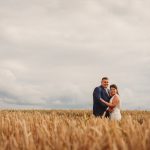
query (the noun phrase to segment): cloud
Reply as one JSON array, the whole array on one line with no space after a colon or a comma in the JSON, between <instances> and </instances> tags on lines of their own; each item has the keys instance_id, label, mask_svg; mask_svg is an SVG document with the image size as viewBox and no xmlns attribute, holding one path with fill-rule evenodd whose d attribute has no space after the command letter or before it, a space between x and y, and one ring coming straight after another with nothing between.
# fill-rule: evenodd
<instances>
[{"instance_id":1,"label":"cloud","mask_svg":"<svg viewBox=\"0 0 150 150\"><path fill-rule=\"evenodd\" d=\"M148 2L137 0L128 1L118 0L113 1L107 0L95 0L71 1L67 0L45 1L21 1L16 0L14 1L0 1L0 17L1 21L0 28L0 99L1 107L46 108L92 108L92 93L94 88L100 84L100 80L102 76L108 76L110 79L110 83L116 83L119 87L120 94L122 99L122 107L125 109L130 108L138 108L149 109L148 103L149 93L149 83L150 69L149 65L150 61L150 43L149 39L150 35L149 28L150 23L149 18L150 11Z\"/></svg>"}]
</instances>

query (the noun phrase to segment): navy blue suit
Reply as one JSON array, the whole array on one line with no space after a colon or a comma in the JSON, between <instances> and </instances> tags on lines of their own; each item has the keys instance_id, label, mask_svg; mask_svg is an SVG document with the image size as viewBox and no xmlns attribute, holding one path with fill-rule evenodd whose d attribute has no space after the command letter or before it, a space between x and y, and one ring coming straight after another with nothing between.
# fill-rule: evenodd
<instances>
[{"instance_id":1,"label":"navy blue suit","mask_svg":"<svg viewBox=\"0 0 150 150\"><path fill-rule=\"evenodd\" d=\"M101 86L97 87L96 87L93 92L93 114L96 116L102 116L103 114L106 110L108 106L104 104L104 103L100 101L100 97L101 98L108 102L110 101L110 97L109 94L107 94L106 90Z\"/></svg>"}]
</instances>

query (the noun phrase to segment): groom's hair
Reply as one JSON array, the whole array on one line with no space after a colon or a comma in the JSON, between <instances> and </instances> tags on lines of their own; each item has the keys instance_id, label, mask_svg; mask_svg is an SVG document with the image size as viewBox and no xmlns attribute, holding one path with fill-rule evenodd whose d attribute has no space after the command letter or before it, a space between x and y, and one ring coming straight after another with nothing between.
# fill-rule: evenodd
<instances>
[{"instance_id":1,"label":"groom's hair","mask_svg":"<svg viewBox=\"0 0 150 150\"><path fill-rule=\"evenodd\" d=\"M107 77L103 77L102 80L109 80L109 78Z\"/></svg>"}]
</instances>

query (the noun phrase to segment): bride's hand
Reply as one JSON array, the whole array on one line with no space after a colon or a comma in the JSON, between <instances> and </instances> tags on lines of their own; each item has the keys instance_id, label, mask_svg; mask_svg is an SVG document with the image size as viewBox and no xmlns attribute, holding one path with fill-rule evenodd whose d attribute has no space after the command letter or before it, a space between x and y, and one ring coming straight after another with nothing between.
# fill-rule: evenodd
<instances>
[{"instance_id":1,"label":"bride's hand","mask_svg":"<svg viewBox=\"0 0 150 150\"><path fill-rule=\"evenodd\" d=\"M110 108L109 106L109 112L113 112L113 108Z\"/></svg>"}]
</instances>

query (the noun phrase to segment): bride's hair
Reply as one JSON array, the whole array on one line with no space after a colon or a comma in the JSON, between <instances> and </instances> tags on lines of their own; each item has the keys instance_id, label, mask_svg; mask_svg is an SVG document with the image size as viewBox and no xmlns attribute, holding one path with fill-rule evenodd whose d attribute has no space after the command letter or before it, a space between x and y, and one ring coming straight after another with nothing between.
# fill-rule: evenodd
<instances>
[{"instance_id":1,"label":"bride's hair","mask_svg":"<svg viewBox=\"0 0 150 150\"><path fill-rule=\"evenodd\" d=\"M113 88L115 88L117 91L118 96L119 95L118 88L116 84L112 84L111 86L110 84L110 89Z\"/></svg>"}]
</instances>

